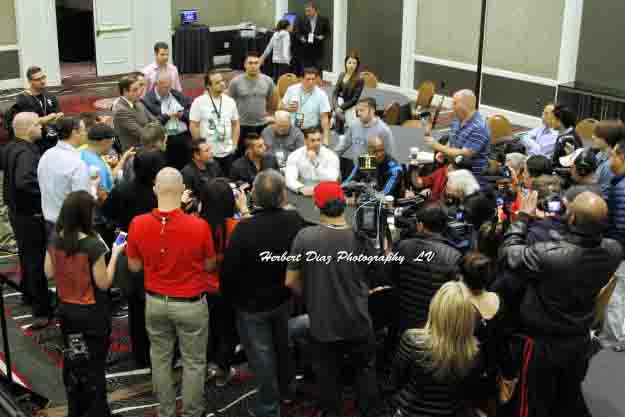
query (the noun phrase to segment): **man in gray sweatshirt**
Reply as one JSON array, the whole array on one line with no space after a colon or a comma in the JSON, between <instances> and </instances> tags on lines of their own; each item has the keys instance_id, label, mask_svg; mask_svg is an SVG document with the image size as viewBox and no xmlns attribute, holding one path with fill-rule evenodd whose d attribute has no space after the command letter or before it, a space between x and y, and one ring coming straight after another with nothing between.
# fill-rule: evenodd
<instances>
[{"instance_id":1,"label":"man in gray sweatshirt","mask_svg":"<svg viewBox=\"0 0 625 417\"><path fill-rule=\"evenodd\" d=\"M357 105L357 111L358 119L346 132L343 138L336 147L335 151L341 158L341 169L342 177L345 178L352 170L360 155L367 153L367 142L370 137L378 137L382 139L387 153L396 159L395 144L392 132L386 123L376 116L375 112L377 105L375 99L368 97L360 100Z\"/></svg>"}]
</instances>

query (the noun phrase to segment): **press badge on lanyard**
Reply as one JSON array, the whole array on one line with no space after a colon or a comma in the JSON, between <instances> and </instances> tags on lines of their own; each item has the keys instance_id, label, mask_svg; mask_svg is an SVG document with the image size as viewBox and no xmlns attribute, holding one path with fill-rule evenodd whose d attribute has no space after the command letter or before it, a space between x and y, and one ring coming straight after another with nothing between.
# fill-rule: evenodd
<instances>
[{"instance_id":1,"label":"press badge on lanyard","mask_svg":"<svg viewBox=\"0 0 625 417\"><path fill-rule=\"evenodd\" d=\"M225 142L226 132L225 125L222 119L222 111L223 97L220 98L220 104L218 110L211 95L209 94L210 99L214 110L214 113L217 117L217 121L211 120L211 128L213 128L215 132L216 141L221 142Z\"/></svg>"},{"instance_id":2,"label":"press badge on lanyard","mask_svg":"<svg viewBox=\"0 0 625 417\"><path fill-rule=\"evenodd\" d=\"M295 125L300 129L302 129L304 124L304 114L299 112L295 114Z\"/></svg>"},{"instance_id":3,"label":"press badge on lanyard","mask_svg":"<svg viewBox=\"0 0 625 417\"><path fill-rule=\"evenodd\" d=\"M300 93L299 102L299 108L300 112L295 113L295 124L299 129L303 129L304 123L304 119L305 119L303 111L304 106L309 99L311 98L312 94L312 93L304 100L301 94Z\"/></svg>"},{"instance_id":4,"label":"press badge on lanyard","mask_svg":"<svg viewBox=\"0 0 625 417\"><path fill-rule=\"evenodd\" d=\"M220 118L217 122L215 132L217 141L222 142L224 142L226 137L226 132L225 125L221 119Z\"/></svg>"}]
</instances>

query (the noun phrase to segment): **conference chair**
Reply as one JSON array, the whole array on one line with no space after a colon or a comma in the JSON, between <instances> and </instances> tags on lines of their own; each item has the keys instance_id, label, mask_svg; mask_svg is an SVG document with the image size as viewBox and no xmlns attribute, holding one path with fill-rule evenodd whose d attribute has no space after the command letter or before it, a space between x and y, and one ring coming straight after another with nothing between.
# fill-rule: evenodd
<instances>
[{"instance_id":1,"label":"conference chair","mask_svg":"<svg viewBox=\"0 0 625 417\"><path fill-rule=\"evenodd\" d=\"M279 77L277 85L279 95L281 100L283 98L288 88L292 85L296 84L301 81L295 74L291 73L287 73Z\"/></svg>"},{"instance_id":2,"label":"conference chair","mask_svg":"<svg viewBox=\"0 0 625 417\"><path fill-rule=\"evenodd\" d=\"M364 71L360 73L361 79L363 79L365 83L365 87L372 88L377 88L378 83L378 79L374 73L368 71Z\"/></svg>"},{"instance_id":3,"label":"conference chair","mask_svg":"<svg viewBox=\"0 0 625 417\"><path fill-rule=\"evenodd\" d=\"M424 126L423 125L420 120L411 119L403 122L401 126L403 127L412 128L421 128Z\"/></svg>"},{"instance_id":4,"label":"conference chair","mask_svg":"<svg viewBox=\"0 0 625 417\"><path fill-rule=\"evenodd\" d=\"M491 139L491 143L495 144L503 139L508 138L512 135L512 125L506 117L502 115L494 115L489 117L487 122L490 133Z\"/></svg>"},{"instance_id":5,"label":"conference chair","mask_svg":"<svg viewBox=\"0 0 625 417\"><path fill-rule=\"evenodd\" d=\"M598 121L595 119L588 118L583 120L578 123L575 129L576 132L582 140L587 141L591 140L594 133L595 128Z\"/></svg>"},{"instance_id":6,"label":"conference chair","mask_svg":"<svg viewBox=\"0 0 625 417\"><path fill-rule=\"evenodd\" d=\"M400 115L400 106L398 102L392 102L386 106L382 117L384 121L387 125L399 125Z\"/></svg>"},{"instance_id":7,"label":"conference chair","mask_svg":"<svg viewBox=\"0 0 625 417\"><path fill-rule=\"evenodd\" d=\"M423 108L427 108L431 106L432 100L435 94L435 85L433 81L428 80L421 83L418 90L418 96L416 102L417 109Z\"/></svg>"}]
</instances>

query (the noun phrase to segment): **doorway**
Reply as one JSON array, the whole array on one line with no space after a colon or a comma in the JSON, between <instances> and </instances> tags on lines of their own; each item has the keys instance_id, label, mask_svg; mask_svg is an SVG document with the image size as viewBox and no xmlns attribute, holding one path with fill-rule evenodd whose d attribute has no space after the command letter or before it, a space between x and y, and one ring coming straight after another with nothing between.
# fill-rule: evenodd
<instances>
[{"instance_id":1,"label":"doorway","mask_svg":"<svg viewBox=\"0 0 625 417\"><path fill-rule=\"evenodd\" d=\"M59 54L62 84L71 84L88 79L92 79L97 76L96 65L96 51L94 29L94 19L93 0L55 0Z\"/></svg>"}]
</instances>

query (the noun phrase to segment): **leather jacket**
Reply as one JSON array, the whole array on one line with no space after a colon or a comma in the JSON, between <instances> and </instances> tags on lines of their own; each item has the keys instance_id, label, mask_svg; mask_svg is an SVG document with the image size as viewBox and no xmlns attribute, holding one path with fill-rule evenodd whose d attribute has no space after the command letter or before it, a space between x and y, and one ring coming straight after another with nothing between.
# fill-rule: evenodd
<instances>
[{"instance_id":1,"label":"leather jacket","mask_svg":"<svg viewBox=\"0 0 625 417\"><path fill-rule=\"evenodd\" d=\"M553 338L566 338L587 335L592 324L596 297L612 276L618 267L623 257L621 245L613 239L603 238L601 234L591 234L581 231L574 225L569 225L566 233L559 237L554 235L552 240L528 245L527 240L529 216L520 212L519 220L510 226L499 254L500 259L504 266L528 281L528 286L521 304L521 323L530 336L539 336Z\"/></svg>"}]
</instances>

